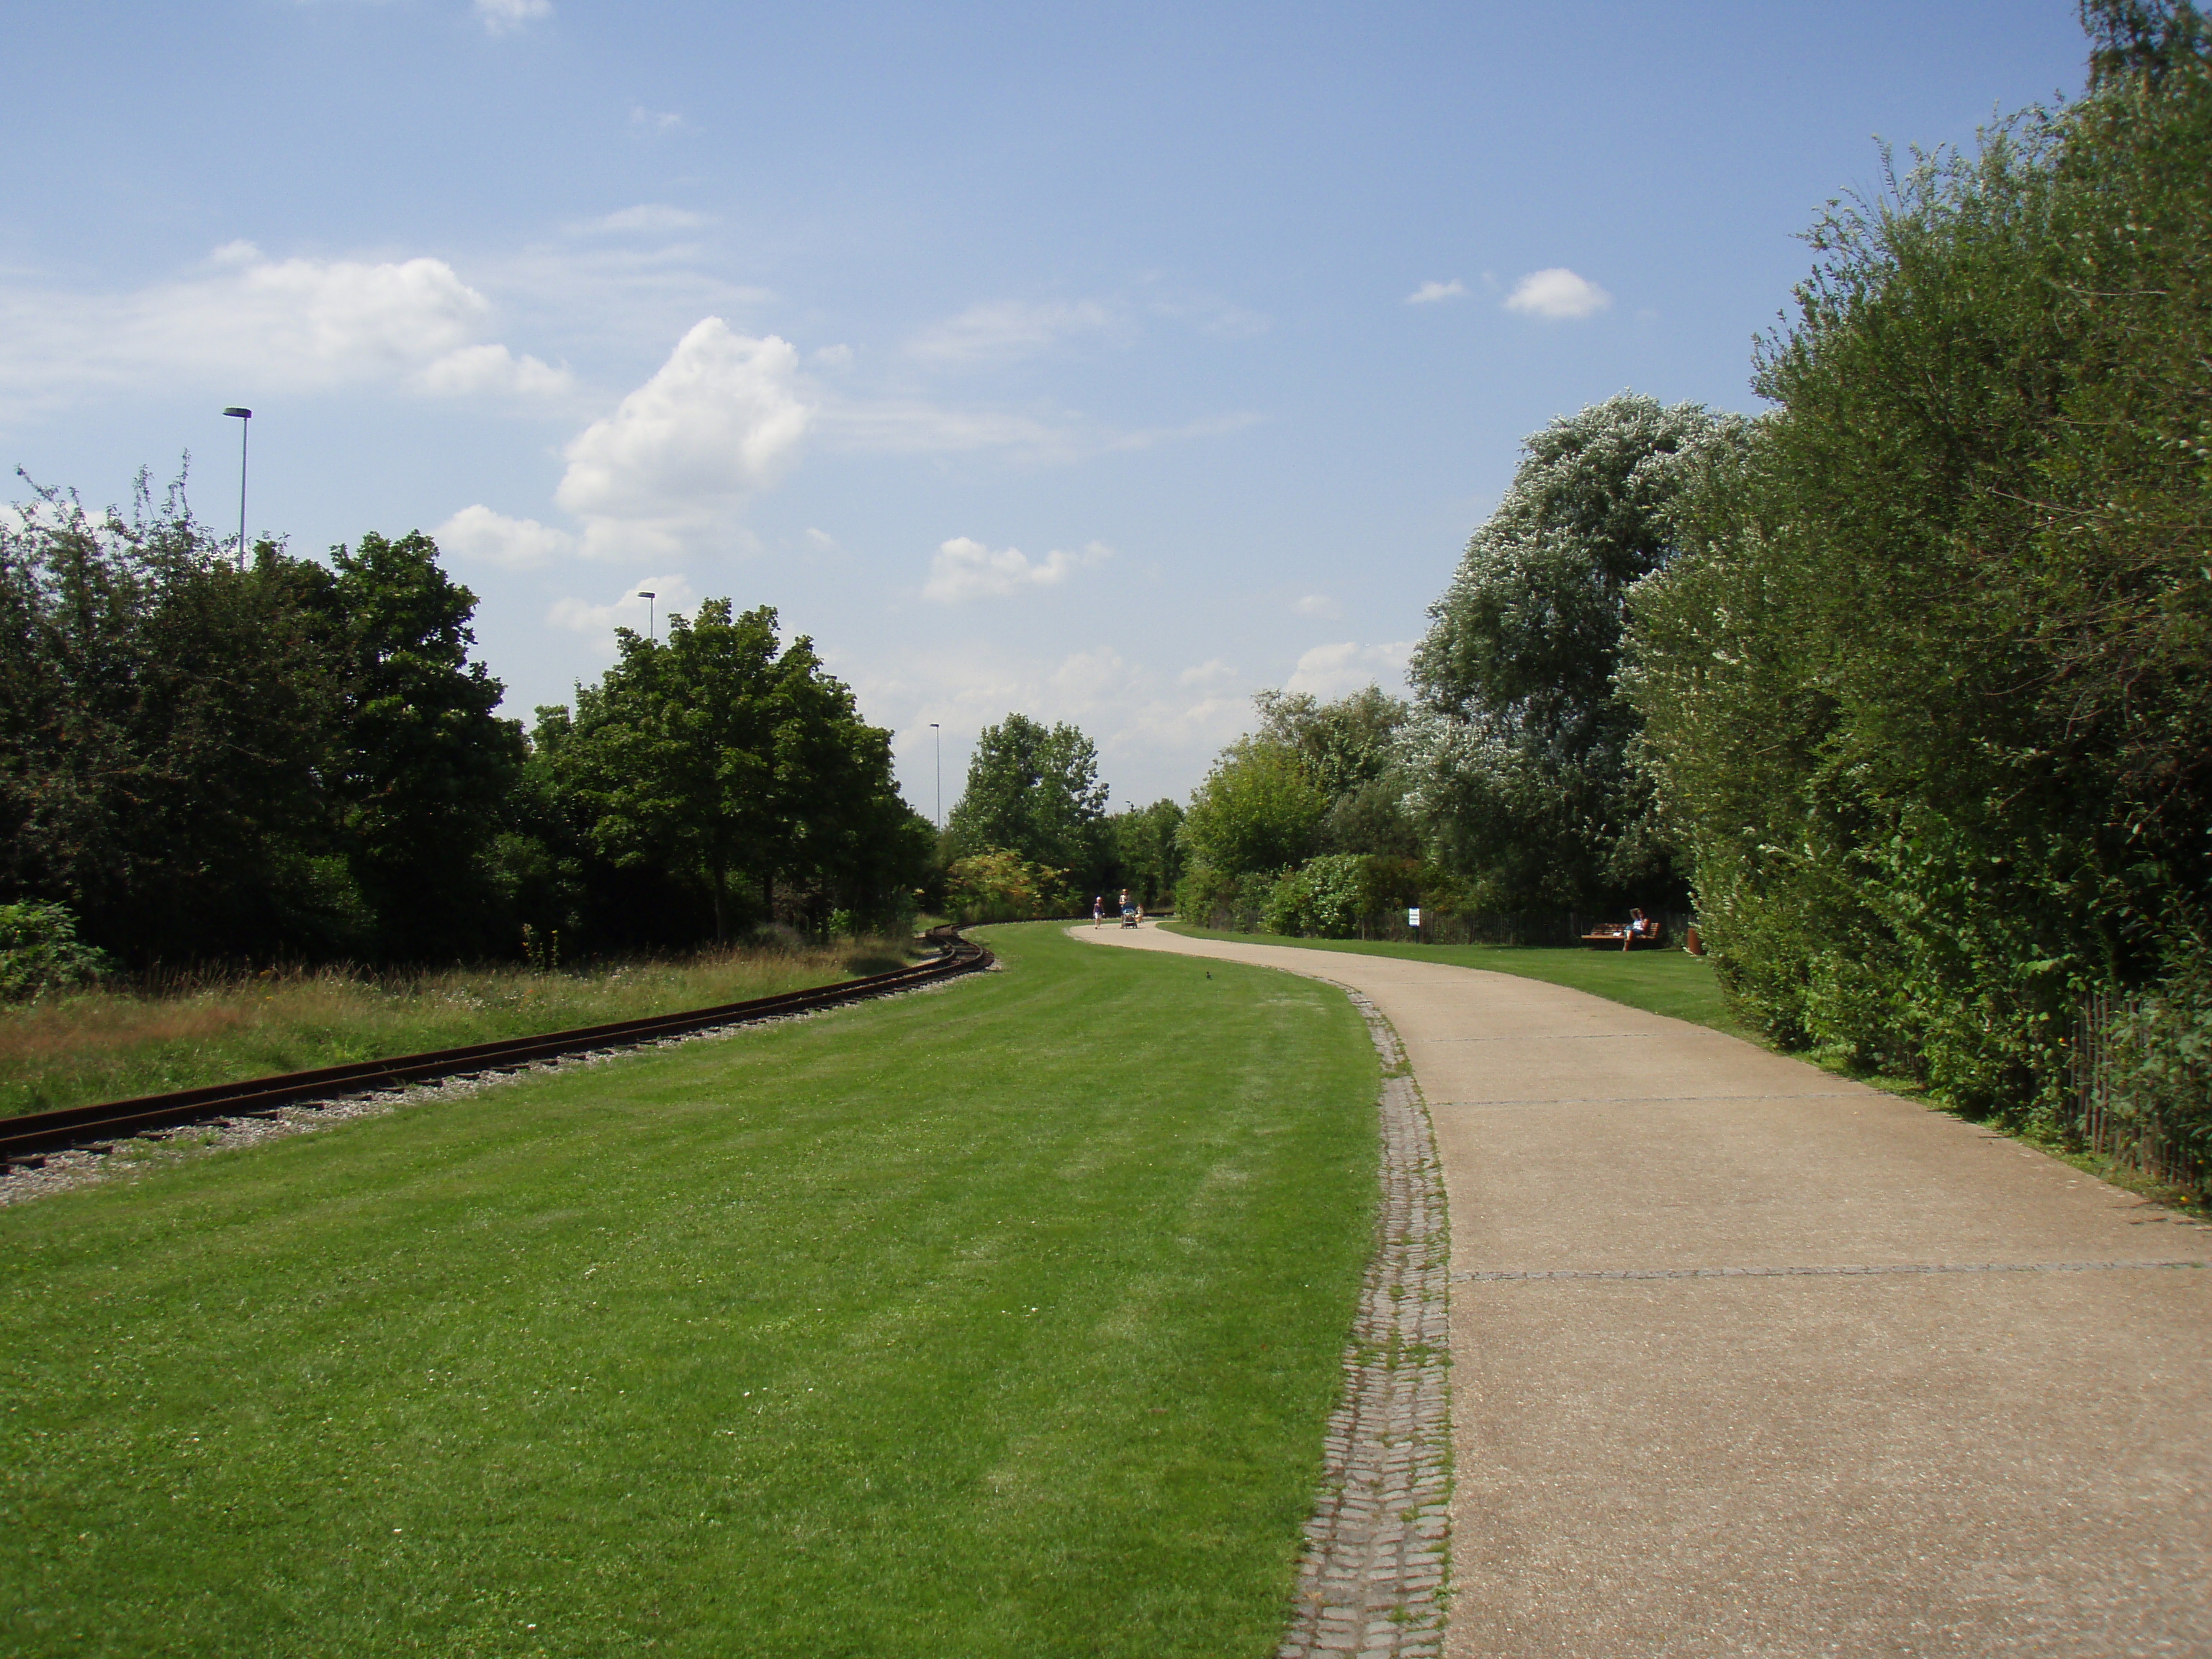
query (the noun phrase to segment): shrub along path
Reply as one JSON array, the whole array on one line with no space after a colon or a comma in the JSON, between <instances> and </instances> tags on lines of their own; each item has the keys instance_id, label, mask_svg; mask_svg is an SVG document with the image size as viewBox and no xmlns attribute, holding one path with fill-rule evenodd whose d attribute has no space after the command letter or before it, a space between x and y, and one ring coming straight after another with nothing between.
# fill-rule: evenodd
<instances>
[{"instance_id":1,"label":"shrub along path","mask_svg":"<svg viewBox=\"0 0 2212 1659\"><path fill-rule=\"evenodd\" d=\"M487 1091L0 1211L0 1652L11 1656L758 1655L1266 1658L1281 1640L1348 1330L1375 1236L1376 1059L1358 1013L1335 989L1269 973L1084 951L1049 927L992 930L1006 970L920 994Z\"/></svg>"},{"instance_id":2,"label":"shrub along path","mask_svg":"<svg viewBox=\"0 0 2212 1659\"><path fill-rule=\"evenodd\" d=\"M1429 1104L1449 1198L1455 1480L1449 1655L2112 1655L2212 1650L2212 1232L2008 1139L1717 1032L1529 979L1386 957L1177 936L1153 928L1075 932L1086 939L1325 976L1366 994L1395 1025Z\"/></svg>"}]
</instances>

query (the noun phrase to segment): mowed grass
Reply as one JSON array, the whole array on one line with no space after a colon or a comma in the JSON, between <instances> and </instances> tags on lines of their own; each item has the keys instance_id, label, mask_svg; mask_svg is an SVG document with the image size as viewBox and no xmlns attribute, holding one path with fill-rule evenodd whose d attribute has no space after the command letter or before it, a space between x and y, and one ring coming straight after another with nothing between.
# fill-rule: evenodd
<instances>
[{"instance_id":1,"label":"mowed grass","mask_svg":"<svg viewBox=\"0 0 2212 1659\"><path fill-rule=\"evenodd\" d=\"M1176 921L1164 921L1164 929L1197 938L1385 956L1448 963L1520 975L1565 986L1647 1011L1697 1024L1751 1040L1758 1039L1729 1010L1710 961L1674 949L1636 951L1414 944L1382 941L1328 940L1205 929Z\"/></svg>"},{"instance_id":2,"label":"mowed grass","mask_svg":"<svg viewBox=\"0 0 2212 1659\"><path fill-rule=\"evenodd\" d=\"M9 1453L0 1475L0 1651L10 1655L473 1655L1267 1656L1279 1639L1373 1220L1376 1062L1342 994L1276 972L1079 945L1050 925L988 931L1007 969L945 989L543 1079L0 1210L0 1366Z\"/></svg>"},{"instance_id":3,"label":"mowed grass","mask_svg":"<svg viewBox=\"0 0 2212 1659\"><path fill-rule=\"evenodd\" d=\"M897 967L907 954L903 942L875 941L834 948L746 949L708 952L686 961L635 963L572 972L501 968L375 977L338 968L183 984L161 995L96 988L15 1007L0 1006L0 1117L738 1001Z\"/></svg>"}]
</instances>

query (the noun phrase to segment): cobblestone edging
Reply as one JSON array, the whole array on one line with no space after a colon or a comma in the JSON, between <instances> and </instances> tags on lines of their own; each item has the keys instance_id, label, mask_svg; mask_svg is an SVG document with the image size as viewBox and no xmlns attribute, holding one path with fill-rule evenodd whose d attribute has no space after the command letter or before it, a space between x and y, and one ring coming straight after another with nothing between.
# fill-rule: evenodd
<instances>
[{"instance_id":1,"label":"cobblestone edging","mask_svg":"<svg viewBox=\"0 0 2212 1659\"><path fill-rule=\"evenodd\" d=\"M1353 1654L1366 1659L1431 1659L1442 1652L1449 1552L1449 1438L1448 1375L1449 1231L1443 1186L1427 1112L1395 1033L1366 997L1347 988L1384 1063L1380 1101L1382 1200L1378 1237L1345 1358L1345 1395L1328 1428L1323 1480L1299 1568L1296 1603L1278 1659Z\"/></svg>"}]
</instances>

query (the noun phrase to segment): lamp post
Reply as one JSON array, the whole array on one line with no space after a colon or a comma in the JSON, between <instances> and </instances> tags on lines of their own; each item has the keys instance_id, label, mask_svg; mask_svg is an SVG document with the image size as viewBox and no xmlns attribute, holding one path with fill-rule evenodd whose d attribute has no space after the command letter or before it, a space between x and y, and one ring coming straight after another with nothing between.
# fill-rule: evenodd
<instances>
[{"instance_id":1,"label":"lamp post","mask_svg":"<svg viewBox=\"0 0 2212 1659\"><path fill-rule=\"evenodd\" d=\"M248 408L231 406L222 411L226 417L238 418L241 424L240 495L240 526L237 556L238 567L242 574L245 567L246 545L246 482L247 435L253 411Z\"/></svg>"},{"instance_id":2,"label":"lamp post","mask_svg":"<svg viewBox=\"0 0 2212 1659\"><path fill-rule=\"evenodd\" d=\"M646 599L648 603L648 631L649 641L657 642L655 602L658 594L653 590L637 590L638 596Z\"/></svg>"},{"instance_id":3,"label":"lamp post","mask_svg":"<svg viewBox=\"0 0 2212 1659\"><path fill-rule=\"evenodd\" d=\"M941 746L941 725L933 721L929 726L935 735L935 769L936 826L941 833L942 828Z\"/></svg>"}]
</instances>

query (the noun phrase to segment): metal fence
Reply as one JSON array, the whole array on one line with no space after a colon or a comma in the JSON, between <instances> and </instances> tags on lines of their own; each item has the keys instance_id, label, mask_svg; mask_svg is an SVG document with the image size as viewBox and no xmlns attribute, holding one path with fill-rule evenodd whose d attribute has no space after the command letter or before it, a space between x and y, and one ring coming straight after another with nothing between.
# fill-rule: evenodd
<instances>
[{"instance_id":1,"label":"metal fence","mask_svg":"<svg viewBox=\"0 0 2212 1659\"><path fill-rule=\"evenodd\" d=\"M2145 1085L2133 1048L2140 1039L2143 1000L2104 990L2086 998L2079 1006L2069 1067L2074 1133L2085 1146L2124 1167L2165 1183L2203 1193L2212 1188L2212 1163L2189 1139L2190 1127L2170 1103Z\"/></svg>"}]
</instances>

